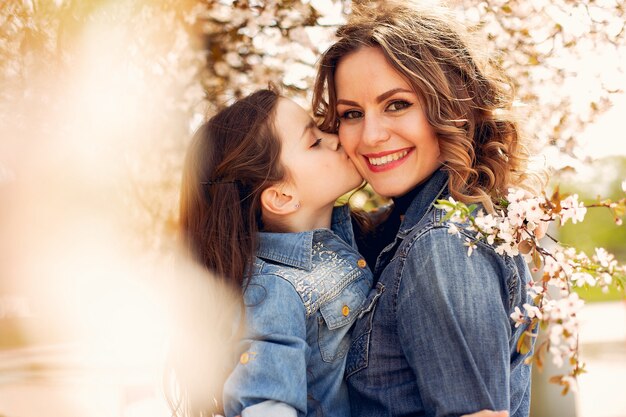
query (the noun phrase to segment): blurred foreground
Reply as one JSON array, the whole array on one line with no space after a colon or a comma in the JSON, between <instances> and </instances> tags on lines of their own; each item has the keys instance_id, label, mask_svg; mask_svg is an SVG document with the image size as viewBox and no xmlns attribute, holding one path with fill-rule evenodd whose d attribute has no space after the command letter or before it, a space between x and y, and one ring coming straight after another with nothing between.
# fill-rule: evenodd
<instances>
[{"instance_id":1,"label":"blurred foreground","mask_svg":"<svg viewBox=\"0 0 626 417\"><path fill-rule=\"evenodd\" d=\"M171 415L163 394L163 368L165 364L164 334L155 327L153 318L138 324L137 333L125 335L111 328L102 343L44 344L0 351L0 417L36 417L44 415L63 417L163 417ZM556 416L563 417L626 417L626 398L623 394L623 385L626 374L626 302L608 302L587 305L581 315L581 338L583 359L589 373L580 377L578 393L560 397L559 388L546 382L551 370L547 368L543 374L536 373L534 381L532 417ZM191 370L201 377L196 382L200 390L215 381L207 381L207 376L214 375L227 356L215 341L224 336L206 333L204 339L197 333L199 347L194 347L187 358ZM220 316L218 308L212 310L214 318ZM215 328L215 323L204 321L205 325ZM109 338L119 338L115 343L107 342ZM611 317L611 323L607 325L605 317ZM204 313L212 313L207 309L205 304ZM0 332L4 331L1 319Z\"/></svg>"}]
</instances>

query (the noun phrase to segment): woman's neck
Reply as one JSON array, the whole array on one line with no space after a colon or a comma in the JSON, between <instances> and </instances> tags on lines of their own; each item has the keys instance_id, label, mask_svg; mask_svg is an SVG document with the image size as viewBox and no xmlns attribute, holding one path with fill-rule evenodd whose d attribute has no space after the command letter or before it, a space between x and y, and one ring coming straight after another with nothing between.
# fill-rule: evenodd
<instances>
[{"instance_id":1,"label":"woman's neck","mask_svg":"<svg viewBox=\"0 0 626 417\"><path fill-rule=\"evenodd\" d=\"M405 194L401 196L391 198L393 199L394 205L393 212L402 215L406 212L413 201L417 195L421 190L424 186L425 182L416 186Z\"/></svg>"}]
</instances>

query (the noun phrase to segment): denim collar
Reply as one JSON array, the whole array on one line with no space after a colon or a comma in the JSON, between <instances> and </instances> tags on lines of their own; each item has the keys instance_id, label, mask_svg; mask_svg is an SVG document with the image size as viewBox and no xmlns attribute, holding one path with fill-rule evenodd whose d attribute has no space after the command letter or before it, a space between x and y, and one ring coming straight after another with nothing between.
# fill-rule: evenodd
<instances>
[{"instance_id":1,"label":"denim collar","mask_svg":"<svg viewBox=\"0 0 626 417\"><path fill-rule=\"evenodd\" d=\"M263 232L259 233L259 243L256 255L260 258L302 269L309 271L312 270L313 244L316 242L329 239L341 239L351 246L354 246L353 237L351 230L351 222L348 205L334 208L331 221L331 229L317 229L309 231L293 233L279 233Z\"/></svg>"},{"instance_id":2,"label":"denim collar","mask_svg":"<svg viewBox=\"0 0 626 417\"><path fill-rule=\"evenodd\" d=\"M402 238L406 237L425 215L436 200L443 198L442 193L447 190L448 180L448 174L444 169L440 168L431 175L431 176L425 183L421 185L421 189L414 198L405 214L399 229L398 234Z\"/></svg>"}]
</instances>

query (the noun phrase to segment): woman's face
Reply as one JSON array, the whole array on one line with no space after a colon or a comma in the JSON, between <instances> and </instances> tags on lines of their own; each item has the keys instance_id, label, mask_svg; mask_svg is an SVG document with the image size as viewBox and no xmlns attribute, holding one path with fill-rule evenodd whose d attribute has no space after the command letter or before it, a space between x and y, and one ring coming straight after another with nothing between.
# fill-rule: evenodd
<instances>
[{"instance_id":1,"label":"woman's face","mask_svg":"<svg viewBox=\"0 0 626 417\"><path fill-rule=\"evenodd\" d=\"M321 208L333 204L337 198L360 185L363 180L344 150L339 144L337 135L321 132L307 112L294 102L285 98L280 98L276 110L275 127L281 141L281 162L287 168L292 184L297 189L300 203L310 208Z\"/></svg>"},{"instance_id":2,"label":"woman's face","mask_svg":"<svg viewBox=\"0 0 626 417\"><path fill-rule=\"evenodd\" d=\"M387 61L380 49L376 47L364 47L342 58L337 67L335 75L335 83L337 91L337 113L340 117L339 136L341 143L361 174L377 193L389 197L401 196L428 178L440 165L440 152L437 137L427 119L418 97L409 84Z\"/></svg>"}]
</instances>

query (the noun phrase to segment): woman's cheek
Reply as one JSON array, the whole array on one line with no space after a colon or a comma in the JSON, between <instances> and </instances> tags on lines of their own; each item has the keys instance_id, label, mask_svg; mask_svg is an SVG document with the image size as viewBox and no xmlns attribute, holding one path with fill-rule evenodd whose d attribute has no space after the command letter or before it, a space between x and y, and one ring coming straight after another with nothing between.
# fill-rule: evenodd
<instances>
[{"instance_id":1,"label":"woman's cheek","mask_svg":"<svg viewBox=\"0 0 626 417\"><path fill-rule=\"evenodd\" d=\"M339 139L342 146L350 158L356 163L356 150L359 141L358 134L354 128L346 127L340 127L339 132Z\"/></svg>"}]
</instances>

